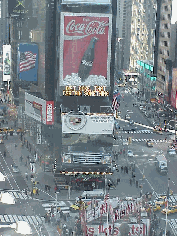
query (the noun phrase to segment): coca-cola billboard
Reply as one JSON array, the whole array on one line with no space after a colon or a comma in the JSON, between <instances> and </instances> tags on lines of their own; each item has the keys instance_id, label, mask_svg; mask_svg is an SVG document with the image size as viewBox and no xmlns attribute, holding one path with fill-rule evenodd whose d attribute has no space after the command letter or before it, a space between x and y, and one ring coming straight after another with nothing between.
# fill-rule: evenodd
<instances>
[{"instance_id":1,"label":"coca-cola billboard","mask_svg":"<svg viewBox=\"0 0 177 236\"><path fill-rule=\"evenodd\" d=\"M60 52L60 86L110 86L110 70L111 48L112 16L107 14L79 13L61 13L61 17Z\"/></svg>"}]
</instances>

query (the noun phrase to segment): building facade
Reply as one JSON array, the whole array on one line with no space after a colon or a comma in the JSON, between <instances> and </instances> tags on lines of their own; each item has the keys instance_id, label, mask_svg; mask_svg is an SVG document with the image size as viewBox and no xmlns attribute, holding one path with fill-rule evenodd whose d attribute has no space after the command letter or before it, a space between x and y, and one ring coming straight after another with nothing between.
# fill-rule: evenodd
<instances>
[{"instance_id":1,"label":"building facade","mask_svg":"<svg viewBox=\"0 0 177 236\"><path fill-rule=\"evenodd\" d=\"M166 86L166 76L165 78L166 72L166 60L169 59L170 53L170 48L171 28L171 23L172 5L172 1L170 0L162 0L160 6L159 5L160 8L159 35L157 38L158 42L158 46L157 67L157 83L156 87L157 91L157 94L165 94Z\"/></svg>"},{"instance_id":2,"label":"building facade","mask_svg":"<svg viewBox=\"0 0 177 236\"><path fill-rule=\"evenodd\" d=\"M153 60L154 37L155 23L155 18L156 6L154 0L129 0L124 2L123 17L123 26L122 33L124 40L124 53L123 51L124 56L123 69L133 71L135 71L137 66L137 60Z\"/></svg>"}]
</instances>

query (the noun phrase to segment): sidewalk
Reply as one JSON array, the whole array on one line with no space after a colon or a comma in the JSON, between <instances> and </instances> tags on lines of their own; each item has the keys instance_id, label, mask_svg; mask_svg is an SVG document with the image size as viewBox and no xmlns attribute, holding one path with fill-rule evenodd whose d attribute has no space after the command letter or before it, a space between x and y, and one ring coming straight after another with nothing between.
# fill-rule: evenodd
<instances>
[{"instance_id":1,"label":"sidewalk","mask_svg":"<svg viewBox=\"0 0 177 236\"><path fill-rule=\"evenodd\" d=\"M10 136L9 135L8 140L3 141L6 147L6 151L7 150L14 161L19 168L21 173L24 178L26 183L31 191L32 185L30 177L32 173L33 174L31 171L30 163L29 163L31 158L33 161L33 158L31 154L24 145L22 148L22 143L19 137L20 136ZM34 195L34 198L37 198L43 200L50 200L55 198L54 188L55 186L53 179L53 173L49 172L44 172L43 169L38 162L37 160L35 163L35 171L34 176L35 176L34 180L39 182L38 188L39 190L39 195ZM50 192L46 192L45 189L45 185L49 185L51 188ZM22 162L20 160L20 156L22 156L23 157ZM30 156L29 160L28 162L27 156ZM17 147L15 149L15 145L16 143ZM27 180L26 175L28 175L28 179Z\"/></svg>"},{"instance_id":2,"label":"sidewalk","mask_svg":"<svg viewBox=\"0 0 177 236\"><path fill-rule=\"evenodd\" d=\"M7 151L10 155L17 166L18 166L21 173L29 189L31 190L32 186L30 175L32 174L30 166L28 162L27 161L27 166L25 166L27 159L28 154L31 159L32 157L29 151L24 147L22 147L21 142L19 138L19 136L9 136L8 140L5 140L4 143ZM37 162L36 164L36 165L35 181L39 181L39 185L38 187L39 191L39 195L34 195L33 199L46 200L51 200L55 199L54 190L54 183L52 182L53 178L53 174L51 173L44 173L41 167ZM47 224L49 223L44 223L44 225L49 235L50 236L58 236L59 234L57 230L57 225ZM46 179L48 180L48 185L50 182L51 189L51 193L44 191L45 178ZM20 158L21 154L23 158L22 162L21 163ZM28 179L26 179L26 172L28 175ZM15 144L17 144L17 146L15 149Z\"/></svg>"}]
</instances>

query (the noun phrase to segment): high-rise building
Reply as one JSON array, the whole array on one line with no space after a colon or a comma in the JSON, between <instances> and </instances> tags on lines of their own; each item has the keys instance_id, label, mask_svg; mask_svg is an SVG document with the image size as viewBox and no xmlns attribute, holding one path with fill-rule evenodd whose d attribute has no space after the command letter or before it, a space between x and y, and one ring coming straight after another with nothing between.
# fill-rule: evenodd
<instances>
[{"instance_id":1,"label":"high-rise building","mask_svg":"<svg viewBox=\"0 0 177 236\"><path fill-rule=\"evenodd\" d=\"M166 76L166 60L169 59L170 53L170 48L171 28L171 24L172 4L172 0L161 0L158 7L160 8L159 17L159 34L156 34L156 39L158 42L158 48L155 49L158 51L158 54L156 58L157 62L157 70L156 68L157 77L156 86L157 94L163 94L165 93L166 81L165 74Z\"/></svg>"},{"instance_id":2,"label":"high-rise building","mask_svg":"<svg viewBox=\"0 0 177 236\"><path fill-rule=\"evenodd\" d=\"M153 60L154 35L155 25L155 13L156 9L154 0L124 0L123 15L122 36L124 40L124 53L123 51L124 56L123 69L135 71L137 66L137 60Z\"/></svg>"}]
</instances>

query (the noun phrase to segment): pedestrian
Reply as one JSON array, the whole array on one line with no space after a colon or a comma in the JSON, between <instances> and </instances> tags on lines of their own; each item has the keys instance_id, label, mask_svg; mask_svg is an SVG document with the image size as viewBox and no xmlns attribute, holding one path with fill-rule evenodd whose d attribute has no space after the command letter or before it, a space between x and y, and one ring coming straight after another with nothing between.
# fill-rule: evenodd
<instances>
[{"instance_id":1,"label":"pedestrian","mask_svg":"<svg viewBox=\"0 0 177 236\"><path fill-rule=\"evenodd\" d=\"M17 148L17 144L15 144L15 150Z\"/></svg>"},{"instance_id":2,"label":"pedestrian","mask_svg":"<svg viewBox=\"0 0 177 236\"><path fill-rule=\"evenodd\" d=\"M118 179L117 177L117 186L120 181L119 177Z\"/></svg>"},{"instance_id":3,"label":"pedestrian","mask_svg":"<svg viewBox=\"0 0 177 236\"><path fill-rule=\"evenodd\" d=\"M126 167L126 172L128 175L128 167Z\"/></svg>"},{"instance_id":4,"label":"pedestrian","mask_svg":"<svg viewBox=\"0 0 177 236\"><path fill-rule=\"evenodd\" d=\"M6 157L6 151L4 151L4 157Z\"/></svg>"},{"instance_id":5,"label":"pedestrian","mask_svg":"<svg viewBox=\"0 0 177 236\"><path fill-rule=\"evenodd\" d=\"M138 189L138 181L136 181L136 186Z\"/></svg>"},{"instance_id":6,"label":"pedestrian","mask_svg":"<svg viewBox=\"0 0 177 236\"><path fill-rule=\"evenodd\" d=\"M55 191L56 194L57 188L56 184L54 189Z\"/></svg>"},{"instance_id":7,"label":"pedestrian","mask_svg":"<svg viewBox=\"0 0 177 236\"><path fill-rule=\"evenodd\" d=\"M48 187L49 193L51 188L49 185Z\"/></svg>"},{"instance_id":8,"label":"pedestrian","mask_svg":"<svg viewBox=\"0 0 177 236\"><path fill-rule=\"evenodd\" d=\"M126 172L126 165L124 168L124 175Z\"/></svg>"},{"instance_id":9,"label":"pedestrian","mask_svg":"<svg viewBox=\"0 0 177 236\"><path fill-rule=\"evenodd\" d=\"M31 170L33 173L33 164Z\"/></svg>"},{"instance_id":10,"label":"pedestrian","mask_svg":"<svg viewBox=\"0 0 177 236\"><path fill-rule=\"evenodd\" d=\"M34 194L33 193L33 188L31 192L31 196L32 198Z\"/></svg>"},{"instance_id":11,"label":"pedestrian","mask_svg":"<svg viewBox=\"0 0 177 236\"><path fill-rule=\"evenodd\" d=\"M30 158L28 154L27 159L29 163L29 158Z\"/></svg>"},{"instance_id":12,"label":"pedestrian","mask_svg":"<svg viewBox=\"0 0 177 236\"><path fill-rule=\"evenodd\" d=\"M39 191L37 187L36 191L36 195L39 195Z\"/></svg>"},{"instance_id":13,"label":"pedestrian","mask_svg":"<svg viewBox=\"0 0 177 236\"><path fill-rule=\"evenodd\" d=\"M27 189L25 189L25 195L27 195Z\"/></svg>"},{"instance_id":14,"label":"pedestrian","mask_svg":"<svg viewBox=\"0 0 177 236\"><path fill-rule=\"evenodd\" d=\"M129 182L130 180L130 184L132 187L132 179L130 177Z\"/></svg>"},{"instance_id":15,"label":"pedestrian","mask_svg":"<svg viewBox=\"0 0 177 236\"><path fill-rule=\"evenodd\" d=\"M23 159L22 155L21 154L21 156L20 158L22 163Z\"/></svg>"},{"instance_id":16,"label":"pedestrian","mask_svg":"<svg viewBox=\"0 0 177 236\"><path fill-rule=\"evenodd\" d=\"M123 149L123 153L125 156L125 149Z\"/></svg>"},{"instance_id":17,"label":"pedestrian","mask_svg":"<svg viewBox=\"0 0 177 236\"><path fill-rule=\"evenodd\" d=\"M26 161L25 166L27 166L27 159Z\"/></svg>"},{"instance_id":18,"label":"pedestrian","mask_svg":"<svg viewBox=\"0 0 177 236\"><path fill-rule=\"evenodd\" d=\"M28 175L29 174L25 173L26 179L28 182Z\"/></svg>"},{"instance_id":19,"label":"pedestrian","mask_svg":"<svg viewBox=\"0 0 177 236\"><path fill-rule=\"evenodd\" d=\"M134 175L133 172L132 170L132 172L132 179Z\"/></svg>"},{"instance_id":20,"label":"pedestrian","mask_svg":"<svg viewBox=\"0 0 177 236\"><path fill-rule=\"evenodd\" d=\"M124 167L122 165L121 168L121 174L123 171Z\"/></svg>"},{"instance_id":21,"label":"pedestrian","mask_svg":"<svg viewBox=\"0 0 177 236\"><path fill-rule=\"evenodd\" d=\"M48 186L46 184L45 186L45 191L49 190L48 189Z\"/></svg>"}]
</instances>

